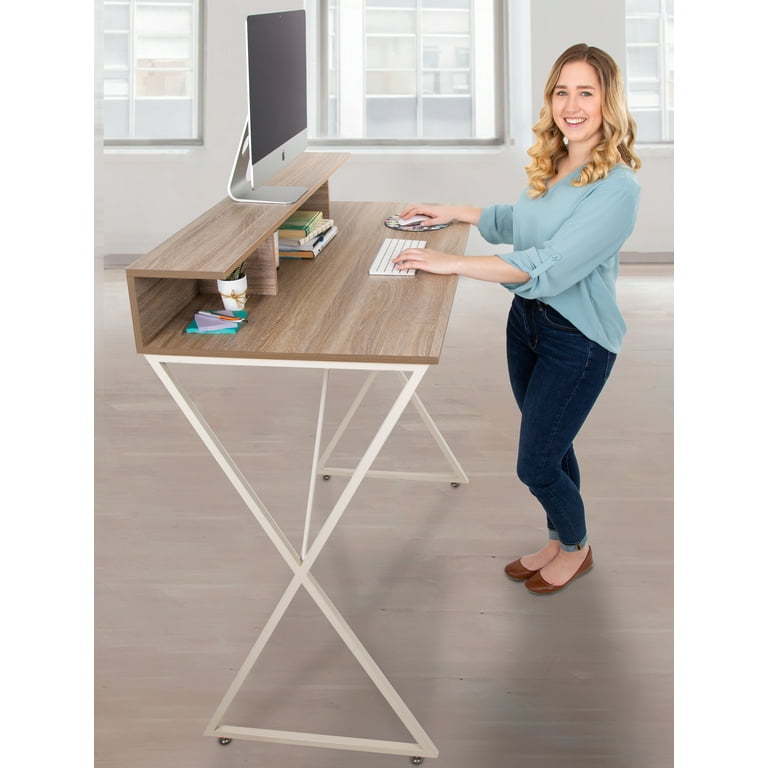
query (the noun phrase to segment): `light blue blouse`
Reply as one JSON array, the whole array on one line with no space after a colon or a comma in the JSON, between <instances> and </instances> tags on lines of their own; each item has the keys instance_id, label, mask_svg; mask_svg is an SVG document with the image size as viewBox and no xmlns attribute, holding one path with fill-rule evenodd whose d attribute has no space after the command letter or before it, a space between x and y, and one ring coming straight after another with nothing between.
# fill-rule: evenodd
<instances>
[{"instance_id":1,"label":"light blue blouse","mask_svg":"<svg viewBox=\"0 0 768 768\"><path fill-rule=\"evenodd\" d=\"M619 353L626 328L616 298L615 286L619 268L619 250L634 229L638 209L640 189L634 172L628 166L621 164L614 167L605 178L577 188L570 182L579 175L581 168L551 187L542 198L531 199L526 188L515 205L495 205L483 209L478 224L479 233L491 244L511 244L515 250L497 254L500 258L532 276L525 284L503 284L512 292L525 298L539 300L551 306L570 321L586 336L610 351Z\"/></svg>"}]
</instances>

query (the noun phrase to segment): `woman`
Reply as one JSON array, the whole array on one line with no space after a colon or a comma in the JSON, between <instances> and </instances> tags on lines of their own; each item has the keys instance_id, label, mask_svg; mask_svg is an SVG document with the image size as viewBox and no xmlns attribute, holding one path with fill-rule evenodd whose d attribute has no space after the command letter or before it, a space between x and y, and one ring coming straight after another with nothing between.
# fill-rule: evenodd
<instances>
[{"instance_id":1,"label":"woman","mask_svg":"<svg viewBox=\"0 0 768 768\"><path fill-rule=\"evenodd\" d=\"M615 285L619 267L619 250L634 228L640 191L635 174L641 163L633 151L636 125L627 108L621 72L612 58L600 49L581 44L570 47L556 61L547 80L540 118L533 129L537 140L528 153L533 161L526 167L529 185L515 205L496 205L485 208L413 205L401 214L404 219L419 214L429 216L426 225L457 221L475 224L487 242L512 244L515 250L490 256L459 256L426 249L406 249L394 261L398 268L413 268L439 274L454 274L501 283L514 294L507 325L507 357L511 386L521 413L517 473L546 511L547 543L538 551L526 554L506 566L505 573L537 594L555 593L593 567L573 442L607 380L627 329L616 302Z\"/></svg>"}]
</instances>

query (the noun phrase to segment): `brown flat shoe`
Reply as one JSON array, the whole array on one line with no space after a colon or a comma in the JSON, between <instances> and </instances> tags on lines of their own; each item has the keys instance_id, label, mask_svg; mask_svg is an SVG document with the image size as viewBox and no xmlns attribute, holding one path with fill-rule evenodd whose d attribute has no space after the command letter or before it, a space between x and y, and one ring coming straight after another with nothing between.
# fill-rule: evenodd
<instances>
[{"instance_id":1,"label":"brown flat shoe","mask_svg":"<svg viewBox=\"0 0 768 768\"><path fill-rule=\"evenodd\" d=\"M525 568L521 563L521 557L513 562L509 563L504 570L506 575L511 579L517 581L525 581L538 572L538 571Z\"/></svg>"},{"instance_id":2,"label":"brown flat shoe","mask_svg":"<svg viewBox=\"0 0 768 768\"><path fill-rule=\"evenodd\" d=\"M534 573L525 583L526 588L533 593L538 594L550 594L561 590L569 584L575 579L590 570L593 566L593 559L591 545L585 559L571 578L562 585L553 585L547 582L542 576L540 572Z\"/></svg>"}]
</instances>

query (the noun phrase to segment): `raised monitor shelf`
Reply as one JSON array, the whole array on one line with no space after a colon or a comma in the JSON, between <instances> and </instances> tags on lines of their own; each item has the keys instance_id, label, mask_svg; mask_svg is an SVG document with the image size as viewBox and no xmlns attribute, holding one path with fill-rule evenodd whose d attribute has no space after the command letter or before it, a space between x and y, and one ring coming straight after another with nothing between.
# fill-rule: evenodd
<instances>
[{"instance_id":1,"label":"raised monitor shelf","mask_svg":"<svg viewBox=\"0 0 768 768\"><path fill-rule=\"evenodd\" d=\"M276 295L278 291L277 259L275 233L286 218L299 209L320 210L326 218L330 216L329 178L349 157L349 153L306 152L268 182L276 186L300 185L308 188L307 193L295 203L288 205L238 203L228 198L224 199L151 251L131 264L126 271L137 351L142 353L162 330L200 294L217 294L216 279L223 279L245 260L247 267L249 294Z\"/></svg>"}]
</instances>

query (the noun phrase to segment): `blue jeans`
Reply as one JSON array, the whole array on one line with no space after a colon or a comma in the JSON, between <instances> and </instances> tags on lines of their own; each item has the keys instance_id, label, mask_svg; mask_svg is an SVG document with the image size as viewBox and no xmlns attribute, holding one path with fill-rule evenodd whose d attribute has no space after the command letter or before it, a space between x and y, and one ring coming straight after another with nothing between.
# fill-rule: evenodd
<instances>
[{"instance_id":1,"label":"blue jeans","mask_svg":"<svg viewBox=\"0 0 768 768\"><path fill-rule=\"evenodd\" d=\"M518 476L545 509L549 538L559 540L562 549L573 551L583 548L588 542L584 506L580 491L580 476L573 443L610 374L617 355L587 338L570 322L548 305L516 296L510 309L507 327L507 356L510 381L521 415L517 468Z\"/></svg>"}]
</instances>

